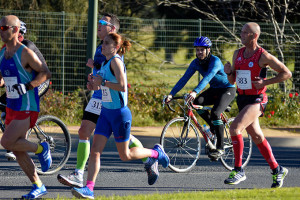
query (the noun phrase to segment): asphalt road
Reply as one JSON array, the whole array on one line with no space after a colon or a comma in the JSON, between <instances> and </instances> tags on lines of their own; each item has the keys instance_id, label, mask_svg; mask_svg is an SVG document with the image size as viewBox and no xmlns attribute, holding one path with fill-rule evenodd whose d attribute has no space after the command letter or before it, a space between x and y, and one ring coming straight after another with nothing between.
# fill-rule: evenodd
<instances>
[{"instance_id":1,"label":"asphalt road","mask_svg":"<svg viewBox=\"0 0 300 200\"><path fill-rule=\"evenodd\" d=\"M169 168L165 169L160 166L160 176L158 181L152 186L147 185L147 175L143 168L143 164L139 161L123 162L119 159L114 142L111 138L106 147L101 161L102 163L100 174L98 176L95 188L95 196L105 195L106 196L117 195L121 196L125 195L166 193L186 191L199 191L218 190L256 188L269 188L272 183L272 178L271 171L255 145L251 159L245 170L246 172L247 180L235 186L225 185L223 182L228 176L230 172L225 169L220 162L209 162L203 151L201 157L196 166L189 173L178 173L172 172ZM268 138L278 162L289 169L289 173L284 183L284 187L300 187L300 137L278 138ZM8 161L4 158L5 151L1 148L0 155L0 199L16 199L29 192L31 187L31 183L18 166L16 162ZM46 186L48 194L43 197L48 198L67 197L73 197L70 191L70 188L62 185L57 181L56 177L58 173L67 175L72 171L76 164L76 150L78 138L74 135L72 135L73 144L70 158L66 166L59 172L53 175L41 176L42 181ZM152 148L154 144L159 142L159 137L136 136L141 140L145 147Z\"/></svg>"}]
</instances>

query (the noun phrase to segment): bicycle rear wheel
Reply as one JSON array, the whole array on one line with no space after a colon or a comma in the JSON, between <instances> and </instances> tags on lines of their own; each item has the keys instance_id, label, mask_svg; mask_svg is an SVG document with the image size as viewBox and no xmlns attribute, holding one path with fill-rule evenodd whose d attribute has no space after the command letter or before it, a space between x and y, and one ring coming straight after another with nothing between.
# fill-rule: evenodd
<instances>
[{"instance_id":1,"label":"bicycle rear wheel","mask_svg":"<svg viewBox=\"0 0 300 200\"><path fill-rule=\"evenodd\" d=\"M230 124L233 122L234 118L230 118L226 124L224 126L224 130L225 134L224 139L224 151L225 149L224 155L220 158L221 162L225 168L231 171L234 167L235 159L234 155L232 142L231 137L229 132ZM244 134L243 132L244 146L242 162L242 168L246 167L246 166L250 160L252 153L252 139L250 135L249 135L245 132Z\"/></svg>"},{"instance_id":2,"label":"bicycle rear wheel","mask_svg":"<svg viewBox=\"0 0 300 200\"><path fill-rule=\"evenodd\" d=\"M36 165L38 174L52 174L59 171L63 167L67 161L70 155L71 149L71 139L70 134L66 126L59 118L49 115L39 117L36 124L33 128L29 130L27 138L30 141L38 144L44 141L46 141L49 143L51 152L52 160L52 165L47 172L42 172L41 168L40 163L36 155L32 154L31 156Z\"/></svg>"},{"instance_id":3,"label":"bicycle rear wheel","mask_svg":"<svg viewBox=\"0 0 300 200\"><path fill-rule=\"evenodd\" d=\"M168 156L169 156L170 160L169 168L176 172L186 172L192 169L195 165L200 156L201 148L200 139L198 131L194 124L191 122L189 123L189 127L186 127L188 124L185 118L181 117L173 119L166 124L161 134L160 143L163 147ZM187 129L189 131L187 134ZM184 134L183 132L184 129Z\"/></svg>"}]
</instances>

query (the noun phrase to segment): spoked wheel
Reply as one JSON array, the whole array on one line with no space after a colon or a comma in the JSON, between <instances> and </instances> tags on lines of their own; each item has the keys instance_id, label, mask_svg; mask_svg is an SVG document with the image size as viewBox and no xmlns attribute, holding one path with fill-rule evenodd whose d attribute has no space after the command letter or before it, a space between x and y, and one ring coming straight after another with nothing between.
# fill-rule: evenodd
<instances>
[{"instance_id":1,"label":"spoked wheel","mask_svg":"<svg viewBox=\"0 0 300 200\"><path fill-rule=\"evenodd\" d=\"M169 156L170 160L169 168L176 172L186 172L192 169L195 165L200 156L201 147L199 134L193 122L189 123L189 127L187 127L187 121L184 117L179 117L173 119L166 124L161 134L160 143L163 147L168 156Z\"/></svg>"},{"instance_id":2,"label":"spoked wheel","mask_svg":"<svg viewBox=\"0 0 300 200\"><path fill-rule=\"evenodd\" d=\"M67 128L65 124L61 120L56 117L48 115L46 115L39 118L36 123L35 127L29 130L28 135L28 140L38 144L44 141L46 141L49 143L51 152L52 160L52 165L47 172L42 172L41 168L40 163L37 156L33 154L31 156L37 168L37 172L40 174L52 174L59 171L65 164L68 160L71 150L71 138Z\"/></svg>"},{"instance_id":3,"label":"spoked wheel","mask_svg":"<svg viewBox=\"0 0 300 200\"><path fill-rule=\"evenodd\" d=\"M234 118L231 118L227 121L229 122L225 124L224 129L225 134L224 139L224 148L225 152L223 156L222 156L220 160L225 168L231 171L234 167L234 163L235 161L232 143L231 137L229 132L230 124L233 122ZM249 135L245 132L244 134L243 132L244 146L242 162L242 168L244 168L248 163L252 154L252 139L250 135Z\"/></svg>"}]
</instances>

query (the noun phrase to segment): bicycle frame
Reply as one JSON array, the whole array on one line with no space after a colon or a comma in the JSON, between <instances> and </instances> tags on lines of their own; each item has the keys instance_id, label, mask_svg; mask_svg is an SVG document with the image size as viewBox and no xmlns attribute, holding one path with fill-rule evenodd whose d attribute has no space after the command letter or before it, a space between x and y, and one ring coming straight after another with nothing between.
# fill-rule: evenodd
<instances>
[{"instance_id":1,"label":"bicycle frame","mask_svg":"<svg viewBox=\"0 0 300 200\"><path fill-rule=\"evenodd\" d=\"M184 111L184 115L185 119L187 116L187 124L191 124L190 123L191 118L192 120L195 124L197 128L200 132L204 139L207 144L209 145L210 149L216 149L215 145L212 143L207 134L204 130L203 128L198 121L194 113L193 114L193 110L201 110L199 109L211 110L211 107L203 107L205 106L191 104L186 102L186 95L182 96L184 97L176 97L172 99L182 99L184 100L184 104L183 108L181 105L180 108ZM185 137L185 139L187 138L189 131L189 126L185 126L183 130L182 131L181 136L182 138L184 133L187 128L187 133ZM221 119L226 121L222 113L221 115ZM175 110L170 107L169 104L167 104L170 110L175 111Z\"/></svg>"}]
</instances>

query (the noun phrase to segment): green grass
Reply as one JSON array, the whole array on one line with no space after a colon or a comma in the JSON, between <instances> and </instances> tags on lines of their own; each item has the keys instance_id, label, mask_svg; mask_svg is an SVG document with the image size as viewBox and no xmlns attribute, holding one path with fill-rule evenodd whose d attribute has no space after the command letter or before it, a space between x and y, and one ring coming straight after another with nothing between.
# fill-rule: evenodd
<instances>
[{"instance_id":1,"label":"green grass","mask_svg":"<svg viewBox=\"0 0 300 200\"><path fill-rule=\"evenodd\" d=\"M300 195L300 187L295 187L293 188L267 189L244 189L224 190L201 192L183 192L164 194L159 193L148 195L121 196L113 196L107 197L103 196L99 196L94 199L99 200L199 200L235 200L239 199L248 200L254 200L252 199L259 200L294 200L299 199ZM68 199L70 198L57 197L57 199Z\"/></svg>"}]
</instances>

